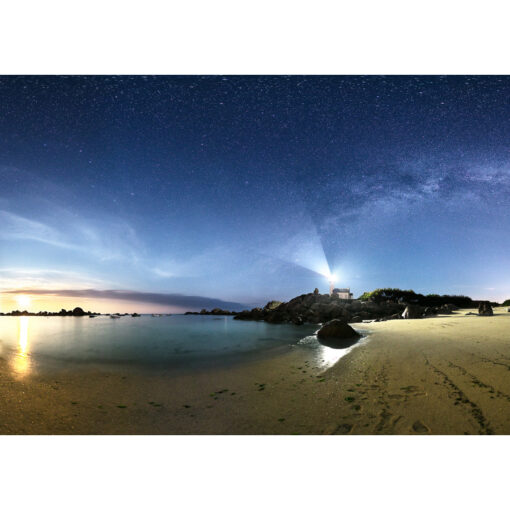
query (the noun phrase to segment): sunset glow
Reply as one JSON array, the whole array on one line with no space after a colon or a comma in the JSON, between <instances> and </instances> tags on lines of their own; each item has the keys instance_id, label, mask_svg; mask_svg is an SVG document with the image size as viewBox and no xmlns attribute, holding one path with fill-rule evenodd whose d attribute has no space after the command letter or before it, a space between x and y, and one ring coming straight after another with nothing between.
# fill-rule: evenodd
<instances>
[{"instance_id":1,"label":"sunset glow","mask_svg":"<svg viewBox=\"0 0 510 510\"><path fill-rule=\"evenodd\" d=\"M16 296L16 300L19 306L23 308L24 308L28 307L31 303L31 300L29 296L22 294Z\"/></svg>"}]
</instances>

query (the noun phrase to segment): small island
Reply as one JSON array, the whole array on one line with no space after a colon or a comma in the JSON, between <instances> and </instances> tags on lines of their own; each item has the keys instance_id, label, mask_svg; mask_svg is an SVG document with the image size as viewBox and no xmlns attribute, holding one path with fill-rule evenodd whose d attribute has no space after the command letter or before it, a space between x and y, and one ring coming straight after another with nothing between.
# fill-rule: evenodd
<instances>
[{"instance_id":1,"label":"small island","mask_svg":"<svg viewBox=\"0 0 510 510\"><path fill-rule=\"evenodd\" d=\"M219 308L215 308L209 311L205 309L203 309L199 312L188 311L183 314L185 315L210 315L223 316L238 315L238 312L225 310Z\"/></svg>"},{"instance_id":2,"label":"small island","mask_svg":"<svg viewBox=\"0 0 510 510\"><path fill-rule=\"evenodd\" d=\"M75 307L74 309L70 310L61 309L59 312L40 311L36 313L32 312L15 310L7 313L0 313L0 316L42 316L46 317L53 316L73 316L77 317L86 316L97 316L102 314L97 312L85 311L80 307Z\"/></svg>"}]
</instances>

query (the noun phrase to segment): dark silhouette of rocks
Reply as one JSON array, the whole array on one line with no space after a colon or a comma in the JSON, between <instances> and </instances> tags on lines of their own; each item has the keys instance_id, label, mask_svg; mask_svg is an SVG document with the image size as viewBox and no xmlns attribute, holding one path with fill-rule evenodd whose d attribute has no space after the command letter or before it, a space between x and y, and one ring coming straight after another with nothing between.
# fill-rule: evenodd
<instances>
[{"instance_id":1,"label":"dark silhouette of rocks","mask_svg":"<svg viewBox=\"0 0 510 510\"><path fill-rule=\"evenodd\" d=\"M492 316L493 314L493 310L491 305L489 301L483 301L479 303L478 314L481 316Z\"/></svg>"},{"instance_id":2,"label":"dark silhouette of rocks","mask_svg":"<svg viewBox=\"0 0 510 510\"><path fill-rule=\"evenodd\" d=\"M94 317L102 314L97 312L93 312L89 311L85 312L81 307L77 307L72 310L68 310L62 309L58 312L54 312L42 311L36 313L32 312L15 310L8 313L0 313L0 316L41 316L45 317L58 316L73 316L78 317L85 316Z\"/></svg>"},{"instance_id":3,"label":"dark silhouette of rocks","mask_svg":"<svg viewBox=\"0 0 510 510\"><path fill-rule=\"evenodd\" d=\"M215 308L209 311L205 309L203 309L199 312L186 311L184 315L208 315L225 316L235 315L239 312L231 311L229 311L218 308Z\"/></svg>"},{"instance_id":4,"label":"dark silhouette of rocks","mask_svg":"<svg viewBox=\"0 0 510 510\"><path fill-rule=\"evenodd\" d=\"M339 319L349 323L359 323L365 321L380 321L401 319L407 307L411 307L412 312L407 311L406 318L419 318L436 315L442 313L452 313L457 307L452 304L445 304L438 306L425 307L402 301L397 301L390 299L383 300L379 294L375 300L370 299L364 300L353 300L341 299L335 295L314 293L304 294L286 302L271 301L263 308L258 307L251 310L245 310L236 315L233 319L240 320L261 320L271 323L290 323L298 325L306 323L324 323L335 319Z\"/></svg>"}]
</instances>

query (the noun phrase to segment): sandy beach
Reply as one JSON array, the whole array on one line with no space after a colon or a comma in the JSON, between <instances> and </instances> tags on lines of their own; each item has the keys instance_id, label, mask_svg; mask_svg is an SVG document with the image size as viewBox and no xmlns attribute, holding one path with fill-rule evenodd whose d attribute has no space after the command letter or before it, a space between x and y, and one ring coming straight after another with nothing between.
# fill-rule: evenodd
<instances>
[{"instance_id":1,"label":"sandy beach","mask_svg":"<svg viewBox=\"0 0 510 510\"><path fill-rule=\"evenodd\" d=\"M493 318L466 314L476 310L463 310L454 314L416 320L397 320L361 325L369 333L366 339L326 371L308 349L296 347L279 350L268 357L226 368L209 369L183 373L159 371L153 373L121 367L108 368L72 367L52 373L41 373L24 377L14 374L5 359L0 361L0 382L3 397L0 401L0 433L6 434L510 434L510 314L503 308L495 308Z\"/></svg>"}]
</instances>

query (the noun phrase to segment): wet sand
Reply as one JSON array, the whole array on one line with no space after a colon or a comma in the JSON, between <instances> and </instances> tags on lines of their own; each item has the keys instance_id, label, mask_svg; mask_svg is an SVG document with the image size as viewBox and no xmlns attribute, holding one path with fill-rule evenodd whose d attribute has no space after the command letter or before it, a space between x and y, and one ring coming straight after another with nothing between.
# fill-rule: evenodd
<instances>
[{"instance_id":1,"label":"wet sand","mask_svg":"<svg viewBox=\"0 0 510 510\"><path fill-rule=\"evenodd\" d=\"M297 347L275 353L272 357L239 364L230 368L207 369L184 373L158 371L154 373L126 368L69 368L57 372L22 377L13 373L6 360L0 360L0 433L6 434L510 434L510 313L501 307L492 318L466 315L469 309L450 315L418 320L404 320L365 324L362 329L370 331L369 338L327 370L322 369L313 350Z\"/></svg>"}]
</instances>

